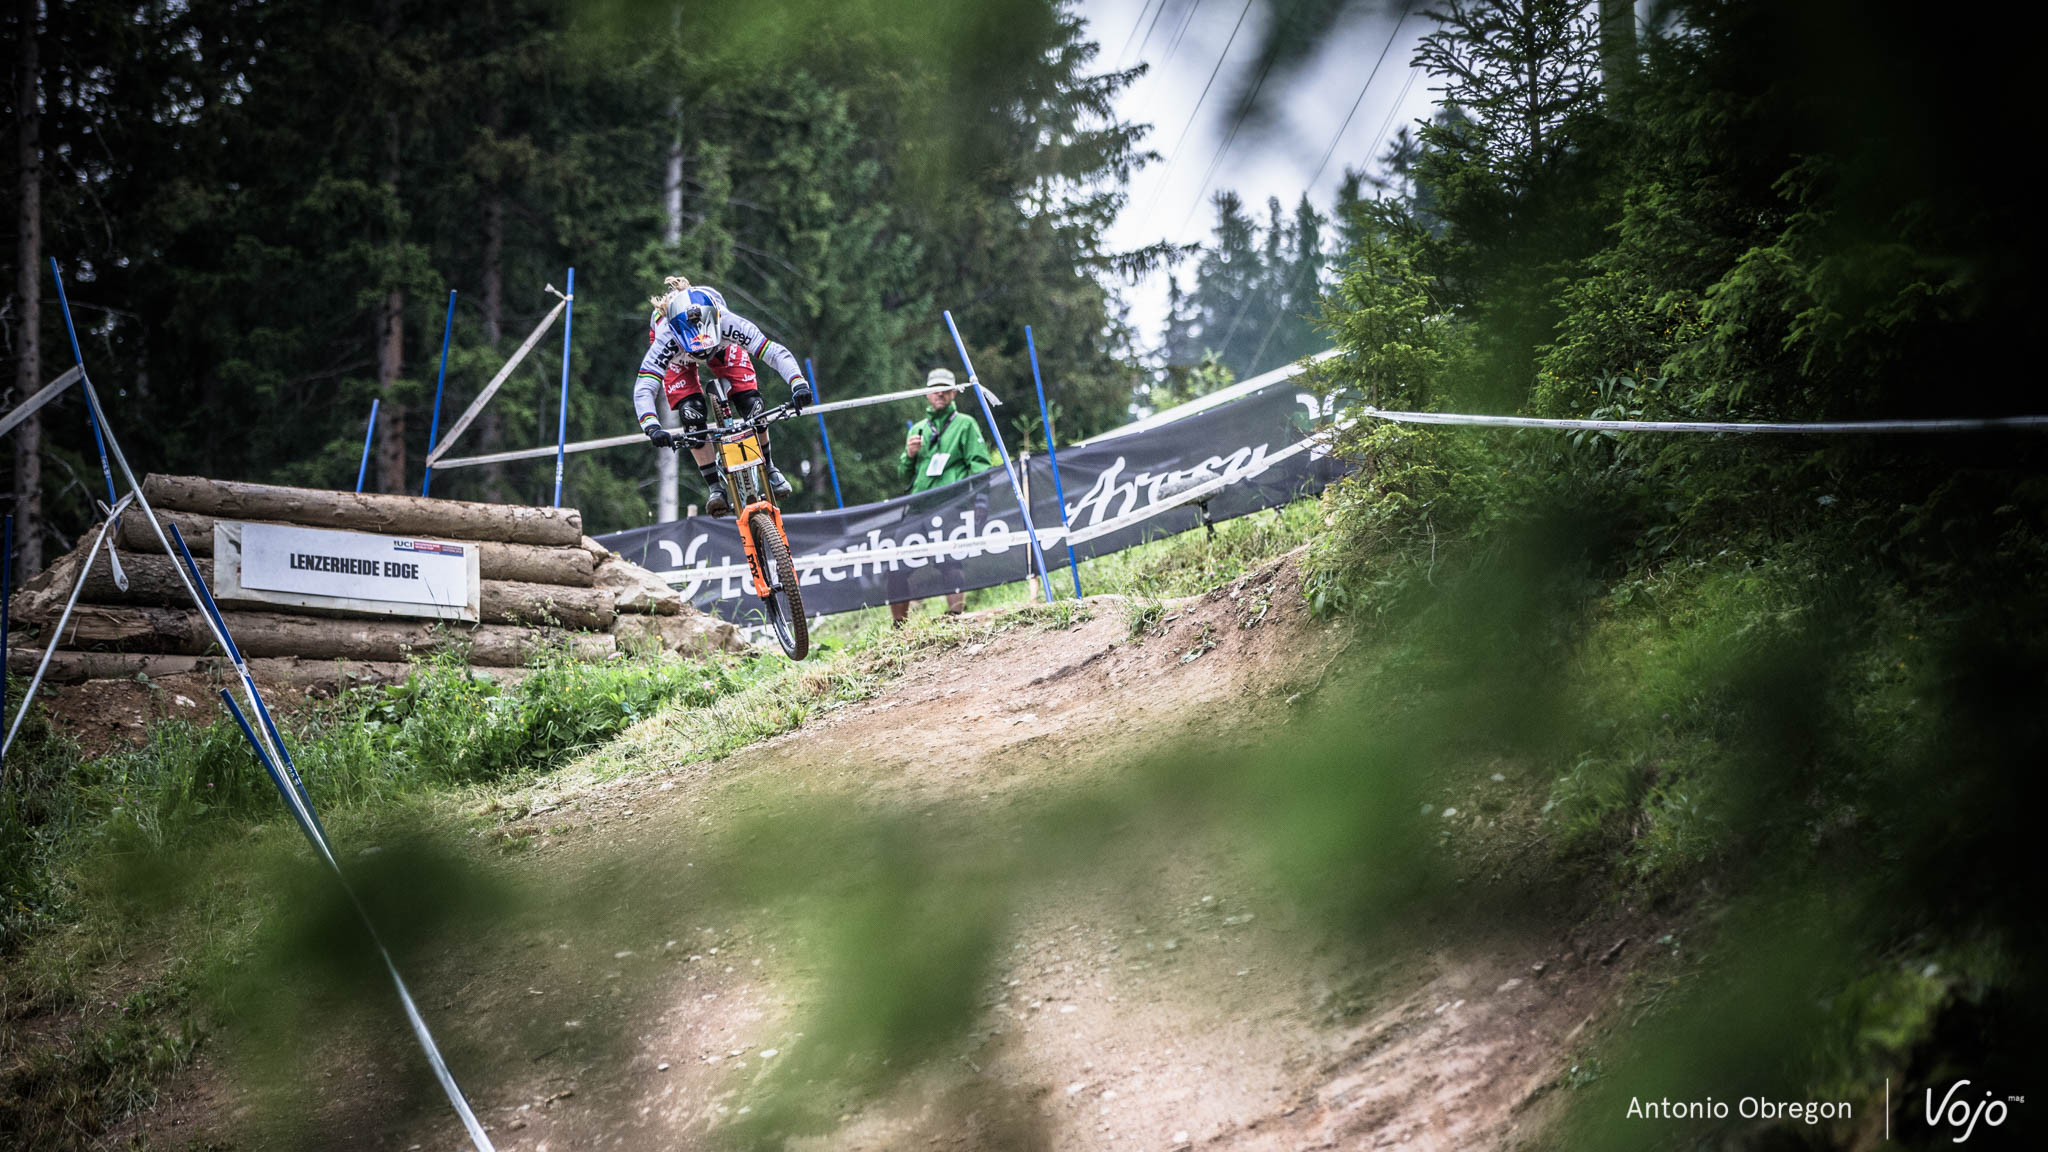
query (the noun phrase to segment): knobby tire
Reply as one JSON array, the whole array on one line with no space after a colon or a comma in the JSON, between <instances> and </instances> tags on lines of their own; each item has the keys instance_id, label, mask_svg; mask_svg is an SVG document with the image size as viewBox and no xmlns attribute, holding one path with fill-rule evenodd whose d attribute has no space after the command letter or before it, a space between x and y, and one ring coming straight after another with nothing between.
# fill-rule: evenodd
<instances>
[{"instance_id":1,"label":"knobby tire","mask_svg":"<svg viewBox=\"0 0 2048 1152\"><path fill-rule=\"evenodd\" d=\"M764 567L784 586L778 591L771 591L765 604L770 622L785 653L792 660L803 660L809 651L808 625L801 599L797 576L786 539L768 511L757 511L749 517L749 530L753 537L757 553L764 561Z\"/></svg>"}]
</instances>

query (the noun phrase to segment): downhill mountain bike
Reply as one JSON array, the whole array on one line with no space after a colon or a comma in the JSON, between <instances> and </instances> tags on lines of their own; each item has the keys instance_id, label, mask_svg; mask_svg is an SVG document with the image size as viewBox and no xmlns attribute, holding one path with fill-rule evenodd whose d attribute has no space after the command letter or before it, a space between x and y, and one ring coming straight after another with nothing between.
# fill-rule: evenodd
<instances>
[{"instance_id":1,"label":"downhill mountain bike","mask_svg":"<svg viewBox=\"0 0 2048 1152\"><path fill-rule=\"evenodd\" d=\"M713 421L702 434L685 434L677 439L678 448L689 442L712 445L716 449L718 468L730 507L737 510L738 529L756 592L764 606L766 618L783 651L792 660L803 660L809 651L808 625L781 513L767 480L767 459L760 442L768 424L799 414L787 403L743 419L734 415L724 381L706 372L706 398L711 402Z\"/></svg>"}]
</instances>

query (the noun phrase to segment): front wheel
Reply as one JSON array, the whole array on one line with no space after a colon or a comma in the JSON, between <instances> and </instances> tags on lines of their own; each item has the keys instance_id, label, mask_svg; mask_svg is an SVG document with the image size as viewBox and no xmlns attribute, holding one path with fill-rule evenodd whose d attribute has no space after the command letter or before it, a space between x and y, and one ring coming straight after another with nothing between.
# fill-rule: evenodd
<instances>
[{"instance_id":1,"label":"front wheel","mask_svg":"<svg viewBox=\"0 0 2048 1152\"><path fill-rule=\"evenodd\" d=\"M748 526L763 573L771 586L764 603L769 621L785 654L792 660L803 660L809 651L808 627L801 599L797 573L791 559L787 540L768 511L756 511L749 517Z\"/></svg>"}]
</instances>

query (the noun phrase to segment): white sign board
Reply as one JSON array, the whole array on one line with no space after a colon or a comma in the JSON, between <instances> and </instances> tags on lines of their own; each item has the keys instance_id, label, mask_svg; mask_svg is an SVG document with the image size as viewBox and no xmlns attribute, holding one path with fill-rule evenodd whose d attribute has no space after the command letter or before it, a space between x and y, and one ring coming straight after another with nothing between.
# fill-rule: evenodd
<instances>
[{"instance_id":1,"label":"white sign board","mask_svg":"<svg viewBox=\"0 0 2048 1152\"><path fill-rule=\"evenodd\" d=\"M479 602L479 544L386 536L278 524L217 522L215 533L214 589L217 599L477 622Z\"/></svg>"}]
</instances>

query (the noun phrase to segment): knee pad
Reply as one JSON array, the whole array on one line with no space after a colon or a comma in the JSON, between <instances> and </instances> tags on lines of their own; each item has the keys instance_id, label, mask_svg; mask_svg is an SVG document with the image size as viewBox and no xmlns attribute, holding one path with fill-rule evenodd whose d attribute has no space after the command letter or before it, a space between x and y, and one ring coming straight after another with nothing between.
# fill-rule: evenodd
<instances>
[{"instance_id":1,"label":"knee pad","mask_svg":"<svg viewBox=\"0 0 2048 1152\"><path fill-rule=\"evenodd\" d=\"M702 432L707 426L707 410L704 398L700 394L683 399L676 409L681 424L690 431Z\"/></svg>"},{"instance_id":2,"label":"knee pad","mask_svg":"<svg viewBox=\"0 0 2048 1152\"><path fill-rule=\"evenodd\" d=\"M765 407L758 389L731 392L731 405L737 415L744 419L750 419Z\"/></svg>"}]
</instances>

